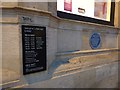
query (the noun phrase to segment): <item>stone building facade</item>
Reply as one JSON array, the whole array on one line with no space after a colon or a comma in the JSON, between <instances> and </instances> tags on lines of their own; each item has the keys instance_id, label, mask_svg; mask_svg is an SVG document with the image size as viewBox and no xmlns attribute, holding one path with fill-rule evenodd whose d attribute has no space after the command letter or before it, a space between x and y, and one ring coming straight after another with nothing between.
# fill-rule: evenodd
<instances>
[{"instance_id":1,"label":"stone building facade","mask_svg":"<svg viewBox=\"0 0 120 90\"><path fill-rule=\"evenodd\" d=\"M1 26L2 31L0 32L2 36L1 40L1 64L0 73L1 77L0 78L2 82L0 84L2 88L114 88L118 87L118 83L119 79L118 75L119 71L118 67L119 57L119 49L120 45L118 40L120 36L119 34L120 26L120 11L117 9L120 9L120 3L116 2L115 17L115 26L110 26L92 23L73 20L64 19L57 17L57 7L56 2L2 2L1 5L2 12L2 16L0 20ZM41 26L46 27L46 44L47 70L26 75L23 75L23 69L22 36L22 25L37 26ZM94 32L99 33L101 38L101 44L99 48L94 50L89 46L89 41L90 35Z\"/></svg>"}]
</instances>

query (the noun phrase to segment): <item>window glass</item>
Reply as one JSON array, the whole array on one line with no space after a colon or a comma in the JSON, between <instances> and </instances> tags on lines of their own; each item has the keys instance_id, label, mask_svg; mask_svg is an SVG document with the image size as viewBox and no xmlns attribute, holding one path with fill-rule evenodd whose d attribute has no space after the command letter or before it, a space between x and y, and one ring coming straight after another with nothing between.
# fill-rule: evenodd
<instances>
[{"instance_id":1,"label":"window glass","mask_svg":"<svg viewBox=\"0 0 120 90\"><path fill-rule=\"evenodd\" d=\"M57 0L57 10L63 12L71 14L83 16L93 18L100 20L106 21L110 21L111 17L111 0Z\"/></svg>"}]
</instances>

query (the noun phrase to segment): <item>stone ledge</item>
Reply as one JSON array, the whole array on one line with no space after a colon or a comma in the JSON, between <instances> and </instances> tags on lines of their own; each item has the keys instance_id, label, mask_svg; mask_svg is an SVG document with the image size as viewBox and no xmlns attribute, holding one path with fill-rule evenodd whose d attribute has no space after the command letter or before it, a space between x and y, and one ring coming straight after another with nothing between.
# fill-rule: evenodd
<instances>
[{"instance_id":1,"label":"stone ledge","mask_svg":"<svg viewBox=\"0 0 120 90\"><path fill-rule=\"evenodd\" d=\"M87 68L94 67L107 64L120 61L118 57L118 56L120 52L116 52L119 50L117 49L113 49L112 48L111 53L109 49L107 50L102 50L102 51L100 50L99 52L107 52L107 53L91 55L92 54L85 56L79 56L75 57L77 56L70 58L64 59L64 58L60 60L57 60L56 63L58 62L58 63L62 62L60 63L64 63L57 66L59 67L57 67L55 73L54 71L54 76L60 75L63 74L61 75L68 73L83 69ZM85 54L91 53L90 51L88 52L84 52L85 51L81 52L78 53L84 53L82 52L86 53ZM94 53L95 53L98 51L96 50Z\"/></svg>"},{"instance_id":2,"label":"stone ledge","mask_svg":"<svg viewBox=\"0 0 120 90\"><path fill-rule=\"evenodd\" d=\"M17 6L1 6L0 9L13 9L25 11L29 11L34 12L46 14L54 18L55 19L65 21L71 22L84 24L89 25L100 27L110 28L120 30L120 28L117 28L113 26L105 25L93 23L80 21L67 19L60 18L52 14L51 12L47 11L40 10L36 9L23 7Z\"/></svg>"},{"instance_id":3,"label":"stone ledge","mask_svg":"<svg viewBox=\"0 0 120 90\"><path fill-rule=\"evenodd\" d=\"M75 51L61 52L59 54L59 52L55 55L58 56L65 56L70 55L83 54L93 53L106 52L110 52L111 50L111 52L120 50L120 49L116 48L112 48L114 49L104 49L90 50L79 51Z\"/></svg>"},{"instance_id":4,"label":"stone ledge","mask_svg":"<svg viewBox=\"0 0 120 90\"><path fill-rule=\"evenodd\" d=\"M101 60L101 62L99 61L98 63L98 61L90 63L91 62L85 63L79 64L81 63L77 64L70 64L72 63L68 64L67 64L59 66L53 74L53 77L55 77L68 74L71 73L73 73L79 71L84 71L90 68L96 68L96 67L108 65L116 62L117 63L119 61L120 61L120 60L108 60L107 61Z\"/></svg>"}]
</instances>

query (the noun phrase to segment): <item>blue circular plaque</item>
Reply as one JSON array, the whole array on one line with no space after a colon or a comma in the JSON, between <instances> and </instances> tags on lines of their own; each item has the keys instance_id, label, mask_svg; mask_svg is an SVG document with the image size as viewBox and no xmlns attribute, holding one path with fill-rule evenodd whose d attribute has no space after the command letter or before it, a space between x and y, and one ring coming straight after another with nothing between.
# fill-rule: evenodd
<instances>
[{"instance_id":1,"label":"blue circular plaque","mask_svg":"<svg viewBox=\"0 0 120 90\"><path fill-rule=\"evenodd\" d=\"M93 33L90 38L89 42L92 49L94 49L99 48L101 40L100 37L101 36L97 33Z\"/></svg>"}]
</instances>

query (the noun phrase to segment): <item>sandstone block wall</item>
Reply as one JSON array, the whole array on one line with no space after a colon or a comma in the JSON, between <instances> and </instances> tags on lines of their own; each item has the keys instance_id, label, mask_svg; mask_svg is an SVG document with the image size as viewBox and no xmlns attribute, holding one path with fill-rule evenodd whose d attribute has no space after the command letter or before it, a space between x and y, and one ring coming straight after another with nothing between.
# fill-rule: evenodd
<instances>
[{"instance_id":1,"label":"sandstone block wall","mask_svg":"<svg viewBox=\"0 0 120 90\"><path fill-rule=\"evenodd\" d=\"M55 16L56 13L53 11L56 9L51 6L56 6L56 4L50 3L35 3L31 5L33 3L14 3L8 4L5 3L4 7L2 7L2 17L1 21L2 27L2 67L0 72L2 81L2 87L5 88L13 87L20 88L18 87L31 88L33 87L38 88L46 88L44 87L50 88L48 87L54 88L63 87L74 88L79 87L77 88L88 87L86 88L93 87L117 87L118 79L118 59L119 61L118 54L119 56L118 50L119 29L111 26L102 25L72 20L61 19ZM45 26L46 28L47 48L47 70L42 72L35 73L27 75L23 75L22 46L22 38L21 27L22 25L41 26ZM89 41L90 35L94 32L100 33L101 39L101 44L100 48L95 50L91 49L90 44L89 46ZM27 17L27 20L22 19ZM51 9L47 7L49 7L50 5ZM44 6L46 7L42 7L42 5Z\"/></svg>"}]
</instances>

